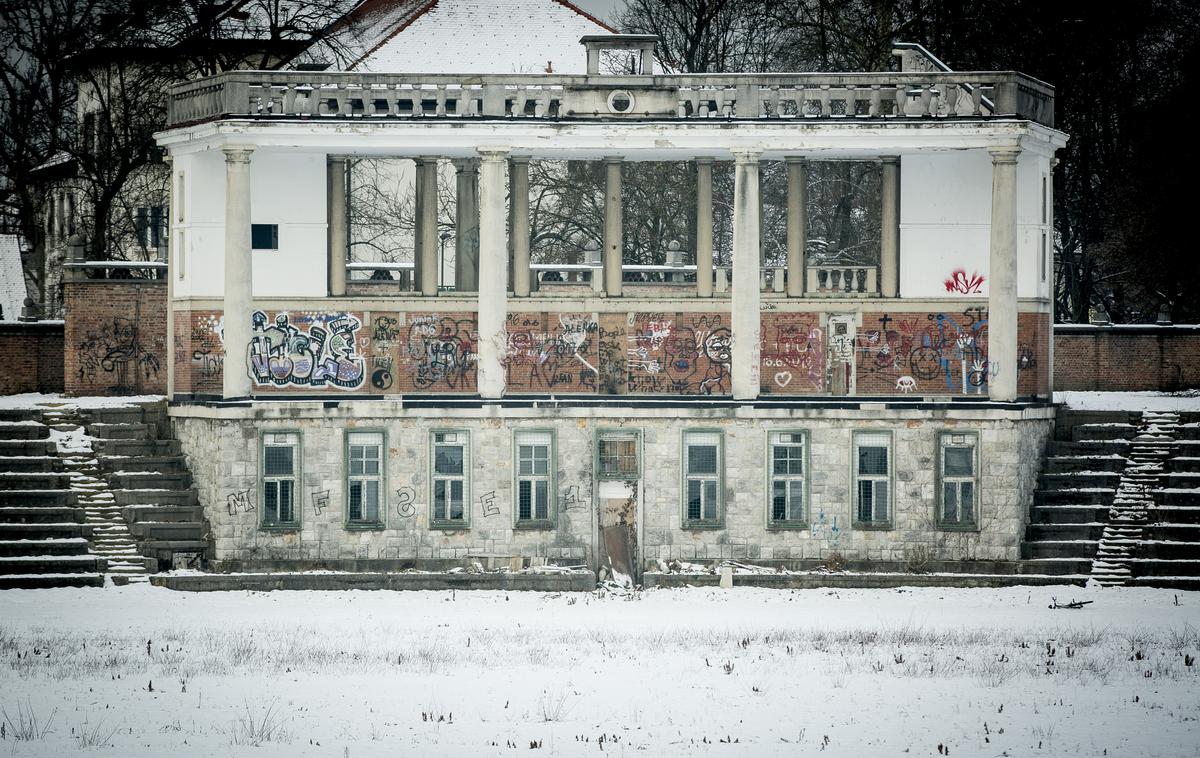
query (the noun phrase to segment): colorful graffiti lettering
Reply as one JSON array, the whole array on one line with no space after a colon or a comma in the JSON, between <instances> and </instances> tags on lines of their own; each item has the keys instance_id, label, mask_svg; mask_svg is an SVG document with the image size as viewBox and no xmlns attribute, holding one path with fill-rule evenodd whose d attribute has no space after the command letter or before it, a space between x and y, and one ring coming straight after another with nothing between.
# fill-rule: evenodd
<instances>
[{"instance_id":1,"label":"colorful graffiti lettering","mask_svg":"<svg viewBox=\"0 0 1200 758\"><path fill-rule=\"evenodd\" d=\"M264 311L256 311L252 317L253 334L249 347L248 369L251 377L257 384L281 387L294 385L318 388L329 386L344 388L356 388L362 385L364 374L364 359L357 351L357 338L362 321L347 313L321 314L305 314L297 318L297 322L307 325L307 331L301 331L291 320L288 313L277 313L272 322Z\"/></svg>"}]
</instances>

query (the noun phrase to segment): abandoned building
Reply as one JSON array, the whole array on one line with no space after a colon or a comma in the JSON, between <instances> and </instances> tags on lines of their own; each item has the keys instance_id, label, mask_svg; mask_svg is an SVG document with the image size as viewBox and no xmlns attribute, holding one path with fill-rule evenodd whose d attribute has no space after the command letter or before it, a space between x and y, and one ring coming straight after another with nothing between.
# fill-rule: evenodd
<instances>
[{"instance_id":1,"label":"abandoned building","mask_svg":"<svg viewBox=\"0 0 1200 758\"><path fill-rule=\"evenodd\" d=\"M673 75L654 71L653 37L590 34L582 39L586 74L397 74L324 71L228 72L174 86L160 143L171 160L168 411L196 481L217 568L458 565L471 558L541 560L637 575L663 561L815 562L833 555L887 566L923 556L942 561L1018 560L1043 452L1052 430L1051 171L1067 136L1053 128L1053 88L1016 72L945 72L918 46L903 47L901 72ZM536 260L530 248L530 169L545 160L602 165L602 244L582 244L573 262ZM872 164L879 176L877 256L850 260L815 256L806 240L806 194L817 166L841 160ZM354 237L347 164L364 157L414 161L416 193L411 259L365 261L347 252ZM652 264L627 262L621 185L631 165L683 163L694 185L688 244L671 243ZM765 239L760 174L770 164L786 181L783 239ZM714 254L714 173L732 168L731 255ZM449 250L437 231L437 174L449 162L456 172L455 239Z\"/></svg>"}]
</instances>

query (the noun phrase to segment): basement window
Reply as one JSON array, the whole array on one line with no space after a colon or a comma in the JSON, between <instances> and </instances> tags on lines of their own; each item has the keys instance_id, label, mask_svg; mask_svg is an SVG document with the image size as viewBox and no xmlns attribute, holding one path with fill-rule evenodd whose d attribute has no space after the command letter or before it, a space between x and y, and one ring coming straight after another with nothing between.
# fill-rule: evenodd
<instances>
[{"instance_id":1,"label":"basement window","mask_svg":"<svg viewBox=\"0 0 1200 758\"><path fill-rule=\"evenodd\" d=\"M638 452L638 434L635 430L628 432L601 432L598 442L598 478L604 480L636 480L640 478L640 464Z\"/></svg>"},{"instance_id":2,"label":"basement window","mask_svg":"<svg viewBox=\"0 0 1200 758\"><path fill-rule=\"evenodd\" d=\"M973 432L944 432L939 435L938 474L939 484L938 525L945 528L977 528L978 504L977 500L978 486L978 436Z\"/></svg>"},{"instance_id":3,"label":"basement window","mask_svg":"<svg viewBox=\"0 0 1200 758\"><path fill-rule=\"evenodd\" d=\"M720 431L688 431L683 434L684 502L683 527L688 529L701 528L716 528L722 526L722 499L724 487L723 437Z\"/></svg>"},{"instance_id":4,"label":"basement window","mask_svg":"<svg viewBox=\"0 0 1200 758\"><path fill-rule=\"evenodd\" d=\"M431 525L435 528L465 528L469 522L469 436L469 432L462 430L449 431L436 431L432 433L432 491L431 496L432 508Z\"/></svg>"},{"instance_id":5,"label":"basement window","mask_svg":"<svg viewBox=\"0 0 1200 758\"><path fill-rule=\"evenodd\" d=\"M554 448L554 431L523 431L515 433L514 442L516 453L516 525L520 528L552 528L554 524L555 508L555 494L553 485L556 479Z\"/></svg>"},{"instance_id":6,"label":"basement window","mask_svg":"<svg viewBox=\"0 0 1200 758\"><path fill-rule=\"evenodd\" d=\"M299 526L299 516L296 506L296 495L300 474L299 466L300 434L296 432L273 432L263 434L261 440L262 526L269 528L294 528Z\"/></svg>"},{"instance_id":7,"label":"basement window","mask_svg":"<svg viewBox=\"0 0 1200 758\"><path fill-rule=\"evenodd\" d=\"M892 433L885 432L855 432L853 438L853 459L855 486L855 528L891 529L892 488L891 483Z\"/></svg>"},{"instance_id":8,"label":"basement window","mask_svg":"<svg viewBox=\"0 0 1200 758\"><path fill-rule=\"evenodd\" d=\"M348 432L346 444L347 464L347 495L346 524L348 528L378 528L383 526L381 501L385 487L385 469L383 463L385 440L382 432Z\"/></svg>"},{"instance_id":9,"label":"basement window","mask_svg":"<svg viewBox=\"0 0 1200 758\"><path fill-rule=\"evenodd\" d=\"M252 249L257 250L278 250L278 224L251 224L251 237Z\"/></svg>"},{"instance_id":10,"label":"basement window","mask_svg":"<svg viewBox=\"0 0 1200 758\"><path fill-rule=\"evenodd\" d=\"M802 528L806 526L807 480L806 473L807 433L802 431L770 432L768 437L769 495L769 526L777 528Z\"/></svg>"}]
</instances>

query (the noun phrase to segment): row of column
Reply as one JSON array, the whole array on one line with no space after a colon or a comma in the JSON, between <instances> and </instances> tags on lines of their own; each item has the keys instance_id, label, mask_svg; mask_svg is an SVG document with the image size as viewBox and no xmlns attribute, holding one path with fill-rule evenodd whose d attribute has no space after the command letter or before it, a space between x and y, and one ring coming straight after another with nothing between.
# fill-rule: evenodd
<instances>
[{"instance_id":1,"label":"row of column","mask_svg":"<svg viewBox=\"0 0 1200 758\"><path fill-rule=\"evenodd\" d=\"M438 293L440 248L437 230L437 158L416 158L415 163L415 238L414 275L417 293L432 297ZM456 177L455 289L467 293L478 287L478 159L455 159ZM511 156L509 160L510 195L509 212L511 279L514 297L527 297L535 287L530 265L529 226L529 156ZM806 159L799 157L787 157L787 296L803 297L806 285ZM605 220L603 232L603 292L610 297L623 296L623 252L622 158L605 158ZM899 157L883 157L880 294L885 297L898 297L899 235ZM712 297L714 276L712 168L715 158L695 158L697 170L696 216L696 296ZM347 218L346 161L342 157L329 159L330 271L330 295L345 295L346 225Z\"/></svg>"},{"instance_id":2,"label":"row of column","mask_svg":"<svg viewBox=\"0 0 1200 758\"><path fill-rule=\"evenodd\" d=\"M505 147L480 147L478 160L457 160L460 232L456 267L466 283L478 290L478 389L483 398L500 398L504 392L503 358L508 291L508 260L513 262L513 295L520 298L529 295L528 158L511 157ZM760 307L760 149L735 149L731 313L732 354L731 369L734 399L751 400L759 395ZM1016 398L1017 318L1016 265L1016 148L992 149L993 169L989 307L989 395L998 401ZM226 346L248 345L251 335L250 146L226 146L226 170L224 334ZM436 160L421 160L417 169L417 282L423 295L437 294L438 239L436 231ZM883 162L883 250L880 275L882 295L898 296L899 230L899 158ZM621 295L621 160L606 160L604 251L605 290L609 296ZM805 162L788 158L788 294L803 295ZM697 159L697 294L712 295L712 159ZM345 161L330 160L330 291L337 297L345 294ZM241 361L225 361L223 396L238 399L250 395L249 374ZM509 227L512 233L510 250L505 227L505 167L510 175Z\"/></svg>"}]
</instances>

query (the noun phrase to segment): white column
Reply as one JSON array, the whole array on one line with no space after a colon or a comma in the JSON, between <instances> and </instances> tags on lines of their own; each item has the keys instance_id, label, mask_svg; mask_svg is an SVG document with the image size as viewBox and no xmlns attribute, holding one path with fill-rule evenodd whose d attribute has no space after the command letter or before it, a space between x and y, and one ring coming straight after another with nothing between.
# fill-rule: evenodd
<instances>
[{"instance_id":1,"label":"white column","mask_svg":"<svg viewBox=\"0 0 1200 758\"><path fill-rule=\"evenodd\" d=\"M438 174L438 163L436 158L418 159L416 194L416 233L419 264L418 289L423 296L437 296L439 265L439 240L437 228L438 200L437 190Z\"/></svg>"},{"instance_id":2,"label":"white column","mask_svg":"<svg viewBox=\"0 0 1200 758\"><path fill-rule=\"evenodd\" d=\"M508 152L506 148L479 148L481 159L480 174L479 253L477 384L481 397L489 399L502 398L505 388L505 374L502 358L507 343L505 329L507 306L507 248L505 231L504 176Z\"/></svg>"},{"instance_id":3,"label":"white column","mask_svg":"<svg viewBox=\"0 0 1200 758\"><path fill-rule=\"evenodd\" d=\"M806 206L806 163L805 158L790 156L785 159L787 170L787 293L788 297L798 297L804 294L806 283L806 237L807 229Z\"/></svg>"},{"instance_id":4,"label":"white column","mask_svg":"<svg viewBox=\"0 0 1200 758\"><path fill-rule=\"evenodd\" d=\"M344 296L346 291L347 236L348 232L347 224L346 163L345 158L329 158L328 165L328 286L329 295L335 297Z\"/></svg>"},{"instance_id":5,"label":"white column","mask_svg":"<svg viewBox=\"0 0 1200 758\"><path fill-rule=\"evenodd\" d=\"M226 187L223 320L223 339L226 356L223 366L223 398L228 399L250 397L251 383L247 357L251 336L252 290L251 205L250 165L253 148L248 146L227 146L222 148L226 159Z\"/></svg>"},{"instance_id":6,"label":"white column","mask_svg":"<svg viewBox=\"0 0 1200 758\"><path fill-rule=\"evenodd\" d=\"M711 297L713 288L713 219L712 196L712 178L713 158L701 157L695 159L697 174L695 259L696 267L696 294L700 297Z\"/></svg>"},{"instance_id":7,"label":"white column","mask_svg":"<svg viewBox=\"0 0 1200 758\"><path fill-rule=\"evenodd\" d=\"M993 160L988 315L989 398L1000 401L1011 401L1017 398L1017 325L1018 321L1017 278L1016 168L1020 149L1016 147L989 148Z\"/></svg>"},{"instance_id":8,"label":"white column","mask_svg":"<svg viewBox=\"0 0 1200 758\"><path fill-rule=\"evenodd\" d=\"M478 259L479 227L478 185L479 173L478 161L473 159L454 160L456 171L456 180L455 271L455 290L461 292L475 291L478 286Z\"/></svg>"},{"instance_id":9,"label":"white column","mask_svg":"<svg viewBox=\"0 0 1200 758\"><path fill-rule=\"evenodd\" d=\"M515 156L510 161L510 186L511 220L510 231L512 238L513 269L512 286L514 297L529 297L531 287L530 259L529 196L529 158L525 156Z\"/></svg>"},{"instance_id":10,"label":"white column","mask_svg":"<svg viewBox=\"0 0 1200 758\"><path fill-rule=\"evenodd\" d=\"M622 295L623 224L621 158L617 157L605 158L606 170L604 242L605 291L608 297L618 297Z\"/></svg>"},{"instance_id":11,"label":"white column","mask_svg":"<svg viewBox=\"0 0 1200 758\"><path fill-rule=\"evenodd\" d=\"M732 363L731 369L733 398L737 400L754 400L759 394L760 318L760 207L759 150L741 149L735 151L735 196L733 220L732 283L731 311Z\"/></svg>"},{"instance_id":12,"label":"white column","mask_svg":"<svg viewBox=\"0 0 1200 758\"><path fill-rule=\"evenodd\" d=\"M880 292L883 297L899 297L898 281L900 257L900 156L887 156L882 158L881 193L882 208L881 219Z\"/></svg>"}]
</instances>

